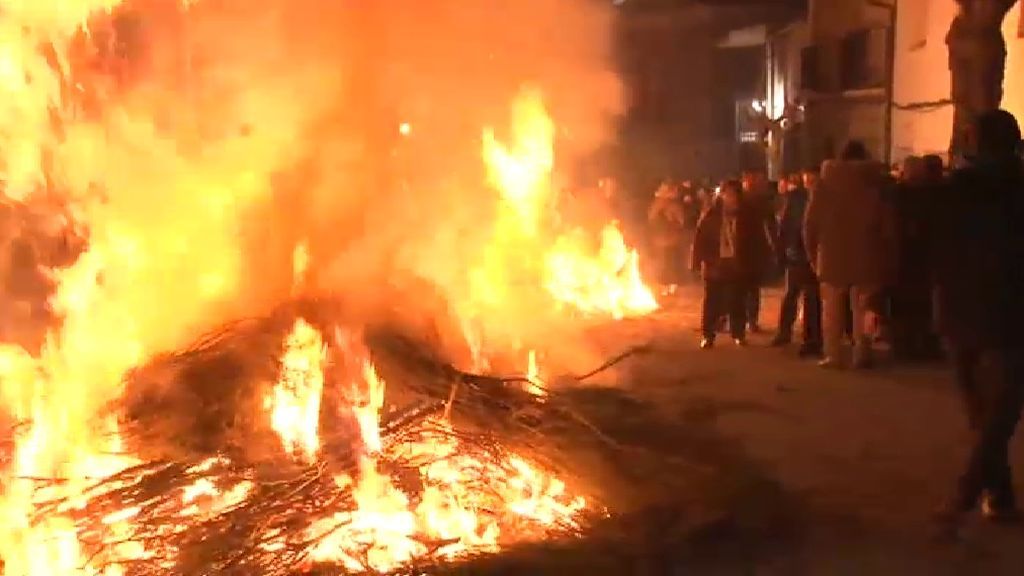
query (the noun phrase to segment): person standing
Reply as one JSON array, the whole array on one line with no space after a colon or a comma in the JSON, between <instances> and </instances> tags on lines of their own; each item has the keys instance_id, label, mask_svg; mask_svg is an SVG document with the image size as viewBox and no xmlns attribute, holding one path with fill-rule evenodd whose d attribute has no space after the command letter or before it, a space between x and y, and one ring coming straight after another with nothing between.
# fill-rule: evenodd
<instances>
[{"instance_id":1,"label":"person standing","mask_svg":"<svg viewBox=\"0 0 1024 576\"><path fill-rule=\"evenodd\" d=\"M685 214L678 188L670 181L666 180L658 187L648 213L648 220L651 227L652 241L658 273L658 281L661 286L661 296L673 296L683 279L683 269L685 249Z\"/></svg>"},{"instance_id":2,"label":"person standing","mask_svg":"<svg viewBox=\"0 0 1024 576\"><path fill-rule=\"evenodd\" d=\"M955 379L962 394L973 438L968 460L951 500L940 510L937 519L943 527L955 529L965 515L981 505L984 517L996 521L1020 519L1018 505L1014 491L1008 451L1024 405L1024 307L1024 231L1019 224L1024 220L1024 172L1019 155L1021 131L1016 119L1006 111L998 110L980 115L967 135L972 148L967 165L952 174L948 185L937 200L929 237L938 329L946 341Z\"/></svg>"},{"instance_id":3,"label":"person standing","mask_svg":"<svg viewBox=\"0 0 1024 576\"><path fill-rule=\"evenodd\" d=\"M757 273L758 236L765 234L764 223L743 201L742 185L735 180L721 184L720 198L713 208L703 215L698 225L691 255L691 269L700 272L704 282L701 323L703 350L714 346L719 320L723 315L728 316L731 335L738 346L746 345L746 297Z\"/></svg>"},{"instance_id":4,"label":"person standing","mask_svg":"<svg viewBox=\"0 0 1024 576\"><path fill-rule=\"evenodd\" d=\"M774 206L775 189L762 173L749 171L742 175L742 188L743 200L750 215L758 221L756 228L760 233L753 239L751 262L753 277L745 297L747 322L752 333L760 333L761 329L759 321L761 304L761 287L772 273L774 261L774 247L777 241L777 223Z\"/></svg>"},{"instance_id":5,"label":"person standing","mask_svg":"<svg viewBox=\"0 0 1024 576\"><path fill-rule=\"evenodd\" d=\"M829 368L840 368L846 365L842 345L847 303L852 309L851 329L854 347L853 366L866 369L872 365L872 339L869 332L871 304L885 280L892 252L892 218L888 205L884 200L885 166L868 158L867 150L861 142L851 141L845 148L839 160L824 163L819 189L812 197L805 215L804 236L809 259L819 280L823 305L823 340L825 357L819 365Z\"/></svg>"},{"instance_id":6,"label":"person standing","mask_svg":"<svg viewBox=\"0 0 1024 576\"><path fill-rule=\"evenodd\" d=\"M801 357L820 356L822 352L821 327L821 301L818 280L808 257L803 237L803 225L807 207L810 201L810 188L817 185L817 174L809 170L804 175L805 185L792 182L785 192L783 206L779 224L778 257L785 270L786 286L781 305L779 327L771 345L779 347L792 343L793 326L796 320L798 305L802 298L803 312L803 340L799 353Z\"/></svg>"},{"instance_id":7,"label":"person standing","mask_svg":"<svg viewBox=\"0 0 1024 576\"><path fill-rule=\"evenodd\" d=\"M927 250L928 238L925 233L928 225L930 204L934 202L941 180L937 183L928 181L924 159L912 156L905 159L900 182L896 186L894 199L898 249L896 275L892 295L893 352L896 358L905 361L920 361L936 358L938 347L932 331L932 308Z\"/></svg>"}]
</instances>

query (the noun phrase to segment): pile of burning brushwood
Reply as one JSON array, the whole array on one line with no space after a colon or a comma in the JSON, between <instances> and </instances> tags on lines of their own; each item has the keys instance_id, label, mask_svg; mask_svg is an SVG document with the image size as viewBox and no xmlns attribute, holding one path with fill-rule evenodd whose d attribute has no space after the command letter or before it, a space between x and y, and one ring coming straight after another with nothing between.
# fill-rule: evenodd
<instances>
[{"instance_id":1,"label":"pile of burning brushwood","mask_svg":"<svg viewBox=\"0 0 1024 576\"><path fill-rule=\"evenodd\" d=\"M527 376L500 377L470 374L448 364L426 338L393 327L367 327L356 334L345 327L339 305L329 299L291 302L268 316L228 325L186 350L156 358L128 375L124 397L109 409L119 418L121 437L135 462L118 474L100 480L72 499L58 497L37 508L40 523L54 517L70 518L87 563L94 571L117 565L126 575L265 575L429 572L431 566L462 561L516 544L578 534L603 510L597 503L572 495L560 479L572 475L551 437L573 430L599 435L555 393ZM607 365L636 352L632 349Z\"/></svg>"}]
</instances>

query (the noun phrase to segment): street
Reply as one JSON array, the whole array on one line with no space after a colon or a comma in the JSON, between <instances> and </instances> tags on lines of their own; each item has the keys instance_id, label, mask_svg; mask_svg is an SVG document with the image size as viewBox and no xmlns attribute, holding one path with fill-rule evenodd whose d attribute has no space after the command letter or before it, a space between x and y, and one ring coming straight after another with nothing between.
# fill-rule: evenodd
<instances>
[{"instance_id":1,"label":"street","mask_svg":"<svg viewBox=\"0 0 1024 576\"><path fill-rule=\"evenodd\" d=\"M952 488L966 453L968 435L955 390L942 366L913 368L882 365L873 372L833 372L796 358L795 351L768 348L771 333L752 337L749 348L737 349L726 337L714 351L699 351L696 323L700 289L690 286L679 296L679 305L620 328L632 338L652 337L657 351L617 375L605 393L625 392L616 411L590 410L593 420L636 456L636 463L625 459L636 481L622 490L646 501L630 503L645 517L641 548L618 560L620 570L648 574L1024 574L1024 549L1019 544L1023 529L991 526L973 520L958 543L936 543L929 522L930 514ZM778 291L770 291L765 297L764 327L775 327ZM1018 470L1024 469L1024 446L1016 442L1014 460Z\"/></svg>"}]
</instances>

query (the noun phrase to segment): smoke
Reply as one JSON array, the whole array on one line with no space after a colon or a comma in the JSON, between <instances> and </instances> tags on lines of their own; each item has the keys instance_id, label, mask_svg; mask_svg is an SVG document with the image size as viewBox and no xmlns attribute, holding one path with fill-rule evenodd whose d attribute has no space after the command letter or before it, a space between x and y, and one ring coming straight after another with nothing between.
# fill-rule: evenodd
<instances>
[{"instance_id":1,"label":"smoke","mask_svg":"<svg viewBox=\"0 0 1024 576\"><path fill-rule=\"evenodd\" d=\"M183 345L198 333L236 316L258 313L292 293L292 260L295 245L308 244L317 289L338 293L356 303L384 304L378 294L411 276L435 285L441 293L432 302L405 302L422 314L444 314L441 303L466 297L467 268L487 241L499 196L486 186L480 134L493 126L499 138L506 137L512 100L524 88L539 91L557 126L556 166L566 171L610 136L613 120L622 107L621 89L611 64L611 9L593 0L129 0L110 15L99 13L89 23L89 34L71 37L36 23L31 40L49 42L60 64L49 94L25 94L36 119L53 118L45 107L61 93L60 130L39 139L42 159L34 170L62 194L90 231L89 253L60 276L54 304L65 318L62 339L66 349L78 341L93 349L111 338L125 341L122 351L104 367L82 366L112 378L147 354ZM522 318L528 303L509 304L508 317ZM44 62L34 58L25 73L42 77ZM60 2L39 7L60 14ZM400 286L389 295L411 295Z\"/></svg>"},{"instance_id":2,"label":"smoke","mask_svg":"<svg viewBox=\"0 0 1024 576\"><path fill-rule=\"evenodd\" d=\"M206 125L244 127L248 138L267 138L280 148L270 201L251 210L245 221L253 300L270 302L283 296L290 286L290 256L296 243L308 243L317 289L338 293L368 311L399 304L419 315L446 315L440 301L459 302L468 298L467 268L480 259L480 247L488 241L498 208L498 193L487 187L480 140L484 127L494 127L499 138L507 138L513 100L526 89L539 92L557 127L556 165L565 179L574 164L608 140L622 104L621 88L611 63L612 13L606 5L590 0L397 0L333 2L261 0L253 3L209 2L197 4L188 19L190 50L200 62L190 75ZM508 334L526 338L539 329L538 317L522 322L539 301L508 303L488 320ZM411 277L426 279L442 292L433 299L404 281Z\"/></svg>"},{"instance_id":3,"label":"smoke","mask_svg":"<svg viewBox=\"0 0 1024 576\"><path fill-rule=\"evenodd\" d=\"M334 174L323 174L312 185L316 214L328 215L307 228L329 231L317 244L330 266L322 278L324 285L351 293L355 286L379 285L384 279L415 275L439 286L451 303L467 300L466 268L480 259L480 247L488 241L498 208L498 194L488 187L481 151L482 129L493 126L499 139L508 140L513 100L526 89L538 91L557 126L556 169L564 179L578 160L607 141L623 103L620 85L611 63L612 13L605 4L588 0L491 0L475 2L452 0L379 2L365 18L366 31L350 98L365 123L361 127L363 155L358 159L364 178L355 183L364 202L353 235L349 227L339 226L337 182L344 180L350 148L326 149L318 164L333 167ZM545 301L508 302L485 320L507 332L527 339L544 324L535 314ZM398 128L407 125L407 135Z\"/></svg>"}]
</instances>

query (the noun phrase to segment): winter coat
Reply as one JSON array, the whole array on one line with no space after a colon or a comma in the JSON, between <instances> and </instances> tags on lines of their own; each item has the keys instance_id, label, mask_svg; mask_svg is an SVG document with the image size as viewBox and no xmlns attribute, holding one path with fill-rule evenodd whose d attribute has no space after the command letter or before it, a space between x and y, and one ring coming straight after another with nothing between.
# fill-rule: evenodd
<instances>
[{"instance_id":1,"label":"winter coat","mask_svg":"<svg viewBox=\"0 0 1024 576\"><path fill-rule=\"evenodd\" d=\"M760 240L766 233L763 220L746 206L737 211L735 251L731 269L724 269L720 252L722 227L724 220L724 209L720 201L703 215L698 223L694 241L691 251L690 266L691 270L701 272L706 279L719 279L749 282L756 281L761 269L759 261L761 257Z\"/></svg>"},{"instance_id":2,"label":"winter coat","mask_svg":"<svg viewBox=\"0 0 1024 576\"><path fill-rule=\"evenodd\" d=\"M930 218L931 203L935 202L939 186L923 183L901 183L895 187L895 222L897 247L897 283L901 285L928 285L928 238L927 234Z\"/></svg>"},{"instance_id":3,"label":"winter coat","mask_svg":"<svg viewBox=\"0 0 1024 576\"><path fill-rule=\"evenodd\" d=\"M775 202L776 193L769 188L765 188L761 191L745 195L743 202L750 215L756 222L757 233L752 239L752 247L751 264L755 282L759 284L767 280L777 269L777 259L776 255L779 242L778 233L778 221L776 217Z\"/></svg>"},{"instance_id":4,"label":"winter coat","mask_svg":"<svg viewBox=\"0 0 1024 576\"><path fill-rule=\"evenodd\" d=\"M823 165L820 186L811 199L806 212L804 226L804 239L809 259L821 282L842 286L857 285L868 286L885 284L891 276L894 260L894 239L893 218L890 204L884 200L885 171L883 165L870 161L830 161Z\"/></svg>"},{"instance_id":5,"label":"winter coat","mask_svg":"<svg viewBox=\"0 0 1024 576\"><path fill-rule=\"evenodd\" d=\"M809 264L803 237L803 227L806 210L810 200L809 192L804 187L798 187L788 192L785 196L779 222L779 241L777 245L778 259L788 266L805 266Z\"/></svg>"},{"instance_id":6,"label":"winter coat","mask_svg":"<svg viewBox=\"0 0 1024 576\"><path fill-rule=\"evenodd\" d=\"M936 327L954 345L984 348L1017 346L1024 343L1024 241L1024 171L1018 162L992 167L970 167L954 172L947 187L936 195L929 231L931 272L934 284Z\"/></svg>"}]
</instances>

